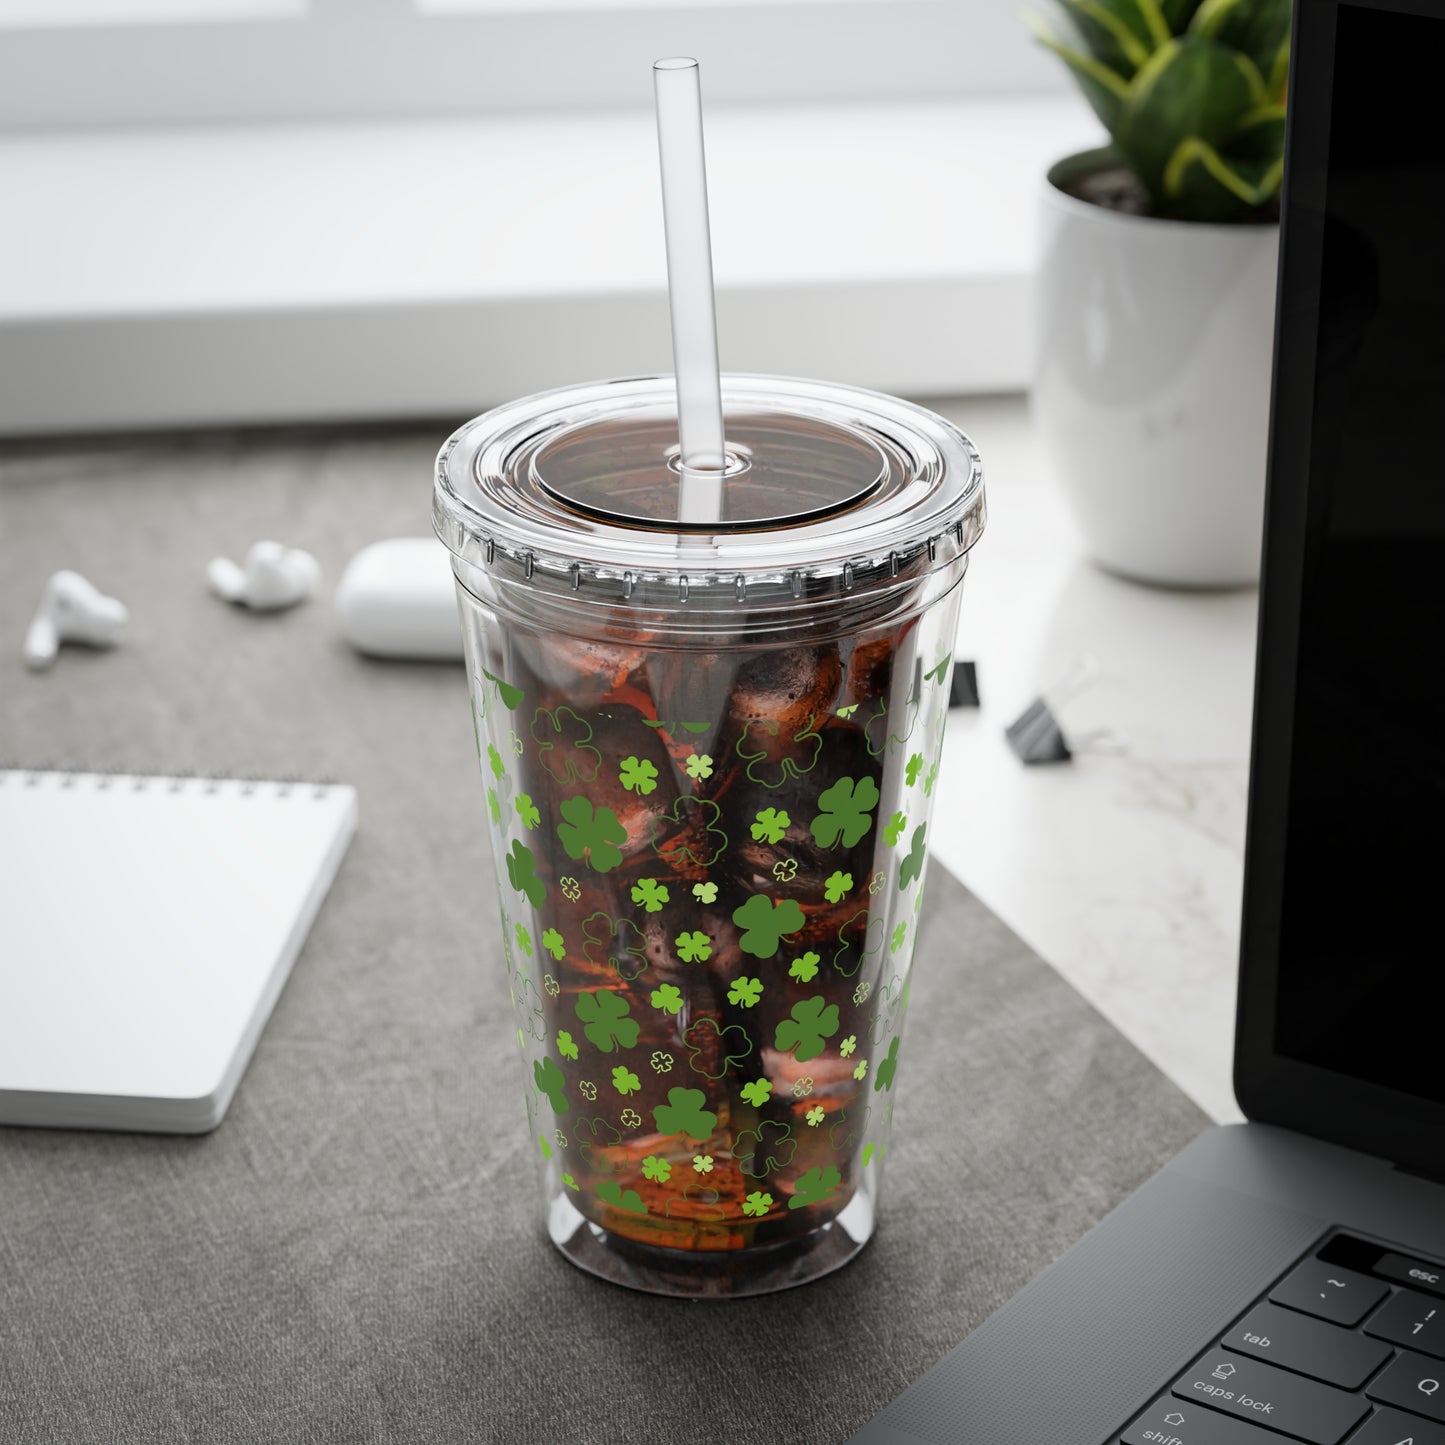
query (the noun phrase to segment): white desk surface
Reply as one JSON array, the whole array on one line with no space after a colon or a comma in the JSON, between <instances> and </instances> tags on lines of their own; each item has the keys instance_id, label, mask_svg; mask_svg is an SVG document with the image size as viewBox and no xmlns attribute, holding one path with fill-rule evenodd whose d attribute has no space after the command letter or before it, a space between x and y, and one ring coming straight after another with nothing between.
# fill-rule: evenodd
<instances>
[{"instance_id":1,"label":"white desk surface","mask_svg":"<svg viewBox=\"0 0 1445 1445\"><path fill-rule=\"evenodd\" d=\"M1070 513L1030 428L1022 398L934 403L973 436L984 460L990 518L966 579L958 656L977 660L983 708L951 714L932 837L934 854L1216 1120L1239 1119L1230 1081L1257 602L1257 592L1189 593L1143 588L1106 575L1088 562ZM1002 729L1086 652L1099 661L1098 681L1059 709L1067 737L1106 727L1123 737L1124 752L1082 752L1068 765L1024 768L1007 747Z\"/></svg>"}]
</instances>

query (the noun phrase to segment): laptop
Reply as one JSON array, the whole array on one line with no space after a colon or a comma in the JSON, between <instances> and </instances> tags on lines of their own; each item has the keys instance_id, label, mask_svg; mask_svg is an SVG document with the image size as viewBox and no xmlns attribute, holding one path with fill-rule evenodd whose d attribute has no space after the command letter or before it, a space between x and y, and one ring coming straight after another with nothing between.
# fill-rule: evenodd
<instances>
[{"instance_id":1,"label":"laptop","mask_svg":"<svg viewBox=\"0 0 1445 1445\"><path fill-rule=\"evenodd\" d=\"M1445 1445L1445 4L1438 0L1297 0L1294 35L1235 1063L1235 1090L1248 1123L1209 1130L852 1438L865 1445ZM1219 466L1230 466L1230 438L1219 437Z\"/></svg>"}]
</instances>

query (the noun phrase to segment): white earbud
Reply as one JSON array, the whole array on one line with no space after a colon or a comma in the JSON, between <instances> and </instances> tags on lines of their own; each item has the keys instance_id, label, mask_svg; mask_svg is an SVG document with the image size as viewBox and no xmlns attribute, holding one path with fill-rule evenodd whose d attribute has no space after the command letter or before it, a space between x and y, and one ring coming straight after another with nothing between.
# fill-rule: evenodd
<instances>
[{"instance_id":1,"label":"white earbud","mask_svg":"<svg viewBox=\"0 0 1445 1445\"><path fill-rule=\"evenodd\" d=\"M116 644L129 616L128 610L121 602L105 595L78 573L63 569L53 574L46 583L38 609L27 632L24 645L25 663L33 670L44 670L53 665L62 642L78 643L96 648L109 648Z\"/></svg>"},{"instance_id":2,"label":"white earbud","mask_svg":"<svg viewBox=\"0 0 1445 1445\"><path fill-rule=\"evenodd\" d=\"M288 548L274 541L259 541L250 548L243 568L227 558L216 558L208 566L207 577L212 590L223 599L259 611L281 610L296 605L310 597L319 587L321 576L319 564L313 556L304 550Z\"/></svg>"}]
</instances>

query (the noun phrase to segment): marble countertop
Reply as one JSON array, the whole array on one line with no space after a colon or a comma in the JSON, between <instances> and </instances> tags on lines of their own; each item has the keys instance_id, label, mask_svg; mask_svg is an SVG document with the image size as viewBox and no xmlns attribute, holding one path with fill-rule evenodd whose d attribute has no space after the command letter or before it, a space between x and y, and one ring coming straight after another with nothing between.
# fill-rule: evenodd
<instances>
[{"instance_id":1,"label":"marble countertop","mask_svg":"<svg viewBox=\"0 0 1445 1445\"><path fill-rule=\"evenodd\" d=\"M984 457L990 519L967 576L957 656L977 660L983 707L951 714L932 839L934 854L1217 1121L1240 1118L1230 1082L1257 604L1256 591L1174 592L1138 586L1105 574L1091 564L1019 397L933 403L970 433ZM1071 763L1025 768L1004 741L1004 725L1087 657L1097 664L1095 680L1056 709L1077 754Z\"/></svg>"}]
</instances>

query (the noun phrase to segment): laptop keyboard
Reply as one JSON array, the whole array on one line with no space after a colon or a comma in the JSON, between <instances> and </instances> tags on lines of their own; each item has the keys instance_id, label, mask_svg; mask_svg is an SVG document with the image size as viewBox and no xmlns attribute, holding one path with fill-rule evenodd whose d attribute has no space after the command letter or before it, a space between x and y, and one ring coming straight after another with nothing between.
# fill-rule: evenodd
<instances>
[{"instance_id":1,"label":"laptop keyboard","mask_svg":"<svg viewBox=\"0 0 1445 1445\"><path fill-rule=\"evenodd\" d=\"M1406 1251L1337 1233L1278 1281L1118 1437L1122 1445L1283 1445L1286 1439L1314 1445L1445 1445L1445 1267L1412 1256Z\"/></svg>"}]
</instances>

